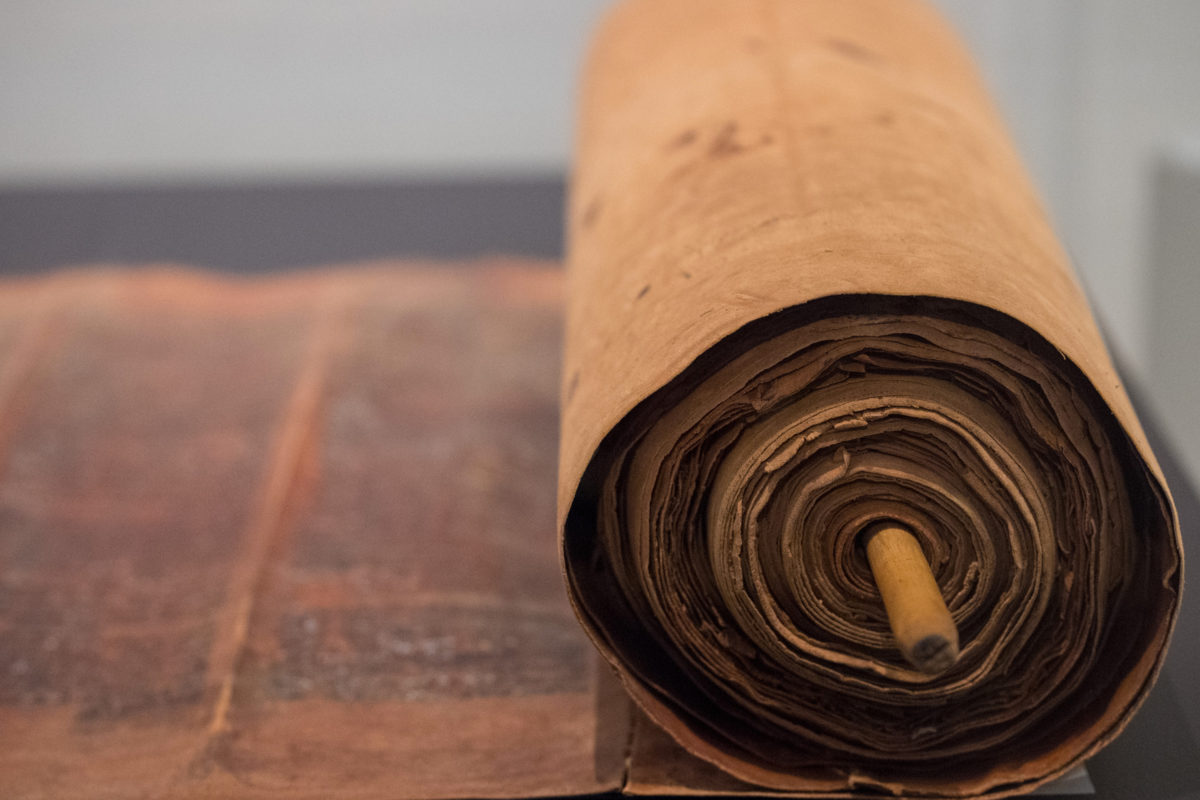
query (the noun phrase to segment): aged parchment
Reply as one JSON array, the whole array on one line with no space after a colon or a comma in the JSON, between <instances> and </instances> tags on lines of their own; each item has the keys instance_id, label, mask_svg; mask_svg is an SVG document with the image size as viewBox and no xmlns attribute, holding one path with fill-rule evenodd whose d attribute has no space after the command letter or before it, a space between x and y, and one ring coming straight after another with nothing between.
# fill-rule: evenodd
<instances>
[{"instance_id":1,"label":"aged parchment","mask_svg":"<svg viewBox=\"0 0 1200 800\"><path fill-rule=\"evenodd\" d=\"M747 783L803 795L880 791L926 796L995 796L1028 790L1070 769L1118 733L1153 683L1178 609L1182 553L1170 497L1073 273L965 51L930 7L906 0L630 0L612 12L594 43L584 80L572 190L559 501L565 570L579 616L643 710L687 750ZM897 520L916 532L959 629L964 652L954 668L935 679L910 669L895 649L856 534L873 520Z\"/></svg>"}]
</instances>

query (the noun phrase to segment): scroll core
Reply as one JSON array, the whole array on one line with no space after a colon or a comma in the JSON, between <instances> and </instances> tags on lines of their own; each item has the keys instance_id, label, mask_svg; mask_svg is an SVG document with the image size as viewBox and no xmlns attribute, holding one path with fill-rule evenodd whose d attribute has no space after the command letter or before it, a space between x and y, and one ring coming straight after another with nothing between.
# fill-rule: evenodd
<instances>
[{"instance_id":1,"label":"scroll core","mask_svg":"<svg viewBox=\"0 0 1200 800\"><path fill-rule=\"evenodd\" d=\"M893 635L902 654L916 669L931 675L944 672L957 660L959 653L958 632L925 556L918 541L903 525L889 521L874 524L863 530L862 539L875 582L881 594Z\"/></svg>"}]
</instances>

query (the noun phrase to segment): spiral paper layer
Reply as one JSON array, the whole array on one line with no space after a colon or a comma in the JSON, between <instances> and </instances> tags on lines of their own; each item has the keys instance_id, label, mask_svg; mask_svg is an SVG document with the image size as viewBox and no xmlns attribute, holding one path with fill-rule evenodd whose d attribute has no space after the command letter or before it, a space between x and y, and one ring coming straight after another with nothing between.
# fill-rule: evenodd
<instances>
[{"instance_id":1,"label":"spiral paper layer","mask_svg":"<svg viewBox=\"0 0 1200 800\"><path fill-rule=\"evenodd\" d=\"M567 550L573 588L611 648L638 681L727 747L775 769L854 773L860 783L903 783L934 792L947 777L1033 759L1108 702L1149 639L1140 625L1152 609L1156 563L1134 521L1163 510L1133 505L1117 454L1123 450L1090 398L1033 350L951 317L879 313L825 318L757 343L718 366L696 366L628 418L596 464L596 537L591 547ZM897 649L857 535L879 520L899 520L919 539L959 630L963 653L949 672L933 678L908 666Z\"/></svg>"}]
</instances>

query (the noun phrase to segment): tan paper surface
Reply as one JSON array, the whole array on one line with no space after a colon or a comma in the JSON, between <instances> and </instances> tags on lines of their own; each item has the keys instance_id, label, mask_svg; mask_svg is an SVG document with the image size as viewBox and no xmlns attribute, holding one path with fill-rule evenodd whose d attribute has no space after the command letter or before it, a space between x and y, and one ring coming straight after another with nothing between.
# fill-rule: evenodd
<instances>
[{"instance_id":1,"label":"tan paper surface","mask_svg":"<svg viewBox=\"0 0 1200 800\"><path fill-rule=\"evenodd\" d=\"M1065 256L967 56L943 22L923 4L897 0L634 0L617 7L596 39L584 80L568 225L570 242L559 495L564 567L579 617L643 710L686 749L745 783L804 795L884 791L921 796L995 796L1024 791L1068 770L1119 732L1154 680L1178 609L1182 554L1171 500ZM917 532L958 626L964 650L955 668L934 679L910 670L896 652L855 535L868 521L898 518Z\"/></svg>"}]
</instances>

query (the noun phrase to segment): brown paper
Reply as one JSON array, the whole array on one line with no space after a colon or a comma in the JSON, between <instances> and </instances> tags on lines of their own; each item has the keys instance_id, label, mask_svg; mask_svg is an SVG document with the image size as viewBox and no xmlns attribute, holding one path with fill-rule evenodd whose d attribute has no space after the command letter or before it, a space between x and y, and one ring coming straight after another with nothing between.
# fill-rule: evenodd
<instances>
[{"instance_id":1,"label":"brown paper","mask_svg":"<svg viewBox=\"0 0 1200 800\"><path fill-rule=\"evenodd\" d=\"M805 795L883 791L915 796L996 796L1025 791L1067 771L1118 734L1154 682L1178 608L1182 554L1175 516L1162 476L1105 350L1077 281L968 58L944 23L926 5L899 0L632 0L614 10L595 42L585 76L568 226L570 242L559 495L564 567L578 615L641 708L686 750L749 785ZM899 519L916 532L959 629L963 655L949 672L932 678L909 668L895 649L856 534L879 519ZM663 786L661 759L647 783Z\"/></svg>"},{"instance_id":2,"label":"brown paper","mask_svg":"<svg viewBox=\"0 0 1200 800\"><path fill-rule=\"evenodd\" d=\"M561 283L557 265L496 264L330 271L241 282L182 271L97 271L0 286L0 794L5 798L404 798L541 796L597 792L618 787L626 733L609 730L593 686L594 655L572 614L555 564L554 487Z\"/></svg>"}]
</instances>

